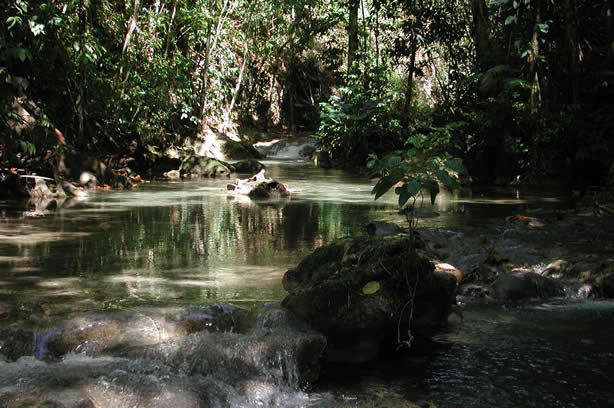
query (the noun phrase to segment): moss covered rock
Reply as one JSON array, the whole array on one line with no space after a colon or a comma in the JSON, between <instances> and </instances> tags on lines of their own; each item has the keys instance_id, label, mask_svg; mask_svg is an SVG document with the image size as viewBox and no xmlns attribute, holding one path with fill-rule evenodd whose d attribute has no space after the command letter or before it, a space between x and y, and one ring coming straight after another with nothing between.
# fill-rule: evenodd
<instances>
[{"instance_id":1,"label":"moss covered rock","mask_svg":"<svg viewBox=\"0 0 614 408\"><path fill-rule=\"evenodd\" d=\"M282 302L282 306L309 322L313 327L326 335L328 343L327 356L332 360L356 362L371 360L390 339L396 339L399 323L404 334L411 328L411 336L430 337L436 330L445 324L455 298L456 280L449 274L437 273L429 260L411 250L408 239L376 239L362 238L344 240L316 250L295 268L285 273L283 284L289 294Z\"/></svg>"},{"instance_id":2,"label":"moss covered rock","mask_svg":"<svg viewBox=\"0 0 614 408\"><path fill-rule=\"evenodd\" d=\"M234 163L230 166L232 171L239 173L247 173L252 174L256 173L265 168L265 165L255 159L245 159Z\"/></svg>"},{"instance_id":3,"label":"moss covered rock","mask_svg":"<svg viewBox=\"0 0 614 408\"><path fill-rule=\"evenodd\" d=\"M210 157L189 156L181 163L180 171L183 175L191 177L208 177L227 176L232 172L226 163Z\"/></svg>"}]
</instances>

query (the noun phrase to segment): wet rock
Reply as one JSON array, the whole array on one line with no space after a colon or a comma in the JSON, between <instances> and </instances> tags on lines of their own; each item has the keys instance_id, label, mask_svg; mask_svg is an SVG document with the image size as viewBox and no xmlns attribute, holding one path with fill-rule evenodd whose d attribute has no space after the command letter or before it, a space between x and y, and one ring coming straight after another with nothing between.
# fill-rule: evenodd
<instances>
[{"instance_id":1,"label":"wet rock","mask_svg":"<svg viewBox=\"0 0 614 408\"><path fill-rule=\"evenodd\" d=\"M210 157L188 156L182 163L179 169L181 173L188 177L209 177L228 176L231 172L227 164L219 160Z\"/></svg>"},{"instance_id":2,"label":"wet rock","mask_svg":"<svg viewBox=\"0 0 614 408\"><path fill-rule=\"evenodd\" d=\"M565 272L569 266L569 262L563 259L559 259L552 262L545 267L541 274L544 276L555 278L562 278Z\"/></svg>"},{"instance_id":3,"label":"wet rock","mask_svg":"<svg viewBox=\"0 0 614 408\"><path fill-rule=\"evenodd\" d=\"M274 180L273 181L260 183L253 188L247 195L251 198L257 198L264 199L286 197L290 194L286 186Z\"/></svg>"},{"instance_id":4,"label":"wet rock","mask_svg":"<svg viewBox=\"0 0 614 408\"><path fill-rule=\"evenodd\" d=\"M124 167L120 168L111 170L112 175L112 179L111 183L113 188L120 189L131 189L145 182L141 177L141 176L128 167Z\"/></svg>"},{"instance_id":5,"label":"wet rock","mask_svg":"<svg viewBox=\"0 0 614 408\"><path fill-rule=\"evenodd\" d=\"M239 173L245 173L252 174L256 173L265 168L264 164L255 159L246 159L238 162L234 163L230 166L233 171Z\"/></svg>"},{"instance_id":6,"label":"wet rock","mask_svg":"<svg viewBox=\"0 0 614 408\"><path fill-rule=\"evenodd\" d=\"M246 179L237 179L234 184L227 184L227 190L232 191L237 194L246 195L254 199L266 199L286 197L290 195L290 191L288 190L287 186L265 176L265 170L263 169L253 176Z\"/></svg>"},{"instance_id":7,"label":"wet rock","mask_svg":"<svg viewBox=\"0 0 614 408\"><path fill-rule=\"evenodd\" d=\"M326 345L326 339L322 334L311 331L301 331L285 328L280 330L269 330L249 335L243 335L232 333L213 333L205 332L195 333L179 340L144 348L133 348L124 353L126 357L160 361L167 365L184 370L190 375L221 375L229 382L235 384L243 381L247 378L274 377L277 381L304 386L317 380L320 372L320 358Z\"/></svg>"},{"instance_id":8,"label":"wet rock","mask_svg":"<svg viewBox=\"0 0 614 408\"><path fill-rule=\"evenodd\" d=\"M325 334L329 345L325 353L327 358L336 361L367 361L375 357L388 336L396 336L399 322L403 327L411 315L411 330L413 335L428 337L438 328L445 324L455 295L456 279L450 274L436 272L430 261L421 255L410 256L409 240L405 239L368 239L344 240L316 250L294 269L287 272L283 281L284 286L290 293L282 302L282 306L309 322L313 328Z\"/></svg>"},{"instance_id":9,"label":"wet rock","mask_svg":"<svg viewBox=\"0 0 614 408\"><path fill-rule=\"evenodd\" d=\"M561 285L557 281L533 272L516 272L509 274L503 275L496 280L492 286L493 292L496 297L503 300L518 300L532 298L546 298L564 295Z\"/></svg>"},{"instance_id":10,"label":"wet rock","mask_svg":"<svg viewBox=\"0 0 614 408\"><path fill-rule=\"evenodd\" d=\"M436 263L435 266L435 270L439 272L446 273L451 275L456 279L457 283L461 282L464 276L463 272L454 266L450 264L446 263Z\"/></svg>"},{"instance_id":11,"label":"wet rock","mask_svg":"<svg viewBox=\"0 0 614 408\"><path fill-rule=\"evenodd\" d=\"M178 170L171 170L164 173L163 174L164 177L171 179L180 179L181 177L180 171Z\"/></svg>"},{"instance_id":12,"label":"wet rock","mask_svg":"<svg viewBox=\"0 0 614 408\"><path fill-rule=\"evenodd\" d=\"M300 149L298 153L300 157L307 158L311 157L317 150L316 146L315 146L311 144L306 144Z\"/></svg>"},{"instance_id":13,"label":"wet rock","mask_svg":"<svg viewBox=\"0 0 614 408\"><path fill-rule=\"evenodd\" d=\"M215 304L204 306L192 306L177 310L169 315L164 311L155 309L132 310L101 313L90 313L65 322L61 328L57 329L57 333L48 339L48 352L53 356L61 356L71 352L85 353L89 355L96 355L126 348L157 344L184 337L192 333L201 331L224 332L238 332L247 329L250 313L247 309L238 306L223 304Z\"/></svg>"},{"instance_id":14,"label":"wet rock","mask_svg":"<svg viewBox=\"0 0 614 408\"><path fill-rule=\"evenodd\" d=\"M248 309L235 305L218 303L218 304L199 306L192 306L170 318L171 321L176 323L178 327L182 329L187 334L205 330L210 331L233 332L243 332L251 325L251 314Z\"/></svg>"},{"instance_id":15,"label":"wet rock","mask_svg":"<svg viewBox=\"0 0 614 408\"><path fill-rule=\"evenodd\" d=\"M33 332L20 329L0 329L0 355L11 361L15 361L21 357L33 355L35 346L35 337Z\"/></svg>"},{"instance_id":16,"label":"wet rock","mask_svg":"<svg viewBox=\"0 0 614 408\"><path fill-rule=\"evenodd\" d=\"M155 362L140 362L121 359L94 359L71 357L59 363L49 364L32 360L21 360L12 364L0 363L0 406L13 408L22 407L102 408L107 407L195 408L208 407L210 399L206 382L202 380L189 381L176 375L167 367Z\"/></svg>"},{"instance_id":17,"label":"wet rock","mask_svg":"<svg viewBox=\"0 0 614 408\"><path fill-rule=\"evenodd\" d=\"M28 192L26 188L25 184L17 174L9 171L5 173L0 173L0 198L25 198L29 196Z\"/></svg>"},{"instance_id":18,"label":"wet rock","mask_svg":"<svg viewBox=\"0 0 614 408\"><path fill-rule=\"evenodd\" d=\"M263 157L262 156L251 143L243 141L235 141L230 139L225 142L223 148L223 152L227 160L259 159Z\"/></svg>"},{"instance_id":19,"label":"wet rock","mask_svg":"<svg viewBox=\"0 0 614 408\"><path fill-rule=\"evenodd\" d=\"M470 283L471 284L464 284L459 287L459 294L463 296L477 298L486 298L490 296L490 292L489 288L482 285Z\"/></svg>"},{"instance_id":20,"label":"wet rock","mask_svg":"<svg viewBox=\"0 0 614 408\"><path fill-rule=\"evenodd\" d=\"M387 222L379 221L375 221L366 225L366 229L368 234L374 236L393 236L402 233L407 231L396 224Z\"/></svg>"}]
</instances>

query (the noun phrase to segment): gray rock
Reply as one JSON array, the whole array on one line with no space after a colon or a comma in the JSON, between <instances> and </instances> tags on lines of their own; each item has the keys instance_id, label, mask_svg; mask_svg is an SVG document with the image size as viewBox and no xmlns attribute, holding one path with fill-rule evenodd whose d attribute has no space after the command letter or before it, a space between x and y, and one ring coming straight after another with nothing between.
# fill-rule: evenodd
<instances>
[{"instance_id":1,"label":"gray rock","mask_svg":"<svg viewBox=\"0 0 614 408\"><path fill-rule=\"evenodd\" d=\"M493 283L492 287L495 297L505 300L516 300L532 298L546 298L564 295L561 285L555 280L538 274L533 272L515 272L517 273L506 274L501 276Z\"/></svg>"}]
</instances>

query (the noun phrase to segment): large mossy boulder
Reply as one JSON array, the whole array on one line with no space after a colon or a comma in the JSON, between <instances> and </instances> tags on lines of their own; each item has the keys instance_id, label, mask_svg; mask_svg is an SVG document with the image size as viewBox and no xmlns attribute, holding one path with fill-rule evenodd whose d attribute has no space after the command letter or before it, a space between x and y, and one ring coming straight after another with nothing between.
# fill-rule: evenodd
<instances>
[{"instance_id":1,"label":"large mossy boulder","mask_svg":"<svg viewBox=\"0 0 614 408\"><path fill-rule=\"evenodd\" d=\"M190 177L208 177L229 176L231 171L227 164L214 158L194 156L188 156L182 163L180 169L181 174Z\"/></svg>"},{"instance_id":2,"label":"large mossy boulder","mask_svg":"<svg viewBox=\"0 0 614 408\"><path fill-rule=\"evenodd\" d=\"M332 361L353 362L363 362L375 358L380 350L392 339L396 342L399 326L402 333L410 332L413 337L429 337L446 324L448 315L455 300L456 279L448 274L436 272L431 261L410 249L409 239L386 239L362 238L343 240L328 246L317 249L295 268L286 272L282 282L289 294L282 302L282 306L299 316L327 337L328 345L324 356ZM389 346L397 347L396 343Z\"/></svg>"}]
</instances>

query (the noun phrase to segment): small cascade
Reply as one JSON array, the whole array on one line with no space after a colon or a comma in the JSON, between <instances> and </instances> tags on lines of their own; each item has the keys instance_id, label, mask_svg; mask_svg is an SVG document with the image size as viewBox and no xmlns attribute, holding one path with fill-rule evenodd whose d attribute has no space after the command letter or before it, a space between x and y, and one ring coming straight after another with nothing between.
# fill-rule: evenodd
<instances>
[{"instance_id":1,"label":"small cascade","mask_svg":"<svg viewBox=\"0 0 614 408\"><path fill-rule=\"evenodd\" d=\"M266 323L252 320L249 331L239 322L248 316L247 310L231 305L216 304L209 306L192 306L185 308L128 310L84 315L64 322L62 328L38 332L14 331L3 335L2 347L18 341L28 345L4 359L0 354L0 406L38 406L43 403L60 406L87 406L98 407L119 406L168 407L172 404L175 408L218 407L305 407L330 406L328 402L321 406L324 396L307 394L303 389L319 377L319 359L327 341L320 334L284 325L288 320L283 311L275 310L279 318L274 324L270 318ZM148 325L157 327L155 336L147 330ZM44 361L38 357L53 357Z\"/></svg>"}]
</instances>

